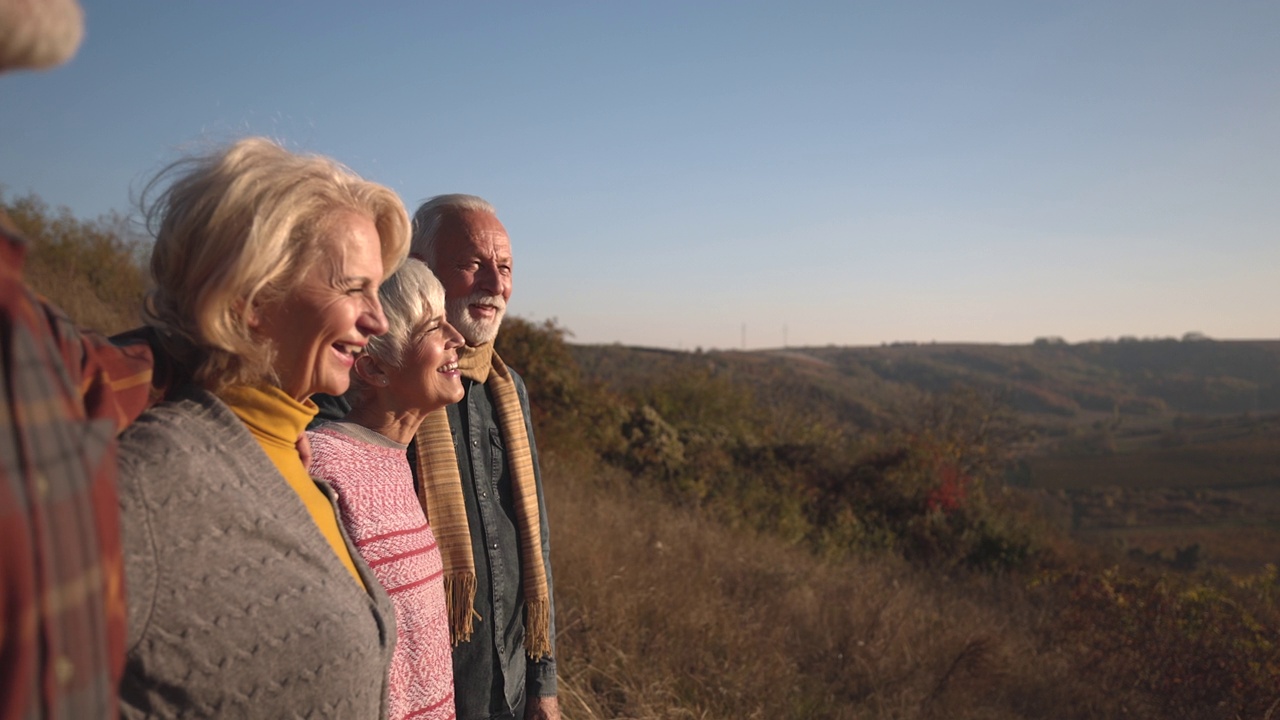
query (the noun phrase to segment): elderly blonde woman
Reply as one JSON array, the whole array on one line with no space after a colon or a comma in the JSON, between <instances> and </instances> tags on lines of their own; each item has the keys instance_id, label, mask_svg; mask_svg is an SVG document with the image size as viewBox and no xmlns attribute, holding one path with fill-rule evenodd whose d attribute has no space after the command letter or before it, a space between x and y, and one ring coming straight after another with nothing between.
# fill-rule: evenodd
<instances>
[{"instance_id":1,"label":"elderly blonde woman","mask_svg":"<svg viewBox=\"0 0 1280 720\"><path fill-rule=\"evenodd\" d=\"M316 411L310 394L346 392L351 367L372 338L387 329L376 291L384 278L404 260L409 233L408 217L397 195L322 157L293 154L264 139L244 139L215 154L178 163L156 181L173 178L149 209L148 221L156 238L151 265L154 287L145 307L147 321L191 380L141 417L121 438L120 485L128 610L127 664L120 690L124 717L386 717L386 675L395 638L391 602L340 527L332 490L308 476L298 451L299 436Z\"/></svg>"},{"instance_id":2,"label":"elderly blonde woman","mask_svg":"<svg viewBox=\"0 0 1280 720\"><path fill-rule=\"evenodd\" d=\"M362 555L393 600L397 622L397 640L390 671L390 715L392 719L447 720L454 717L452 656L441 557L436 539L416 495L406 450L426 415L460 399L463 394L457 350L463 343L462 336L445 320L444 288L425 265L411 259L384 284L380 292L389 332L371 340L366 352L357 359L348 398L352 408L344 421L323 424L309 434L313 457L311 474L327 481L338 491L342 522Z\"/></svg>"}]
</instances>

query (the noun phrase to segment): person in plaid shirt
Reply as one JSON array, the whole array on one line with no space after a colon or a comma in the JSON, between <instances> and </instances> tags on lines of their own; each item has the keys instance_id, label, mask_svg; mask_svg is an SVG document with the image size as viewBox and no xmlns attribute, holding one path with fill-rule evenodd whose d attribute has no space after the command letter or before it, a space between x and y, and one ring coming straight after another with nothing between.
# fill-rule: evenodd
<instances>
[{"instance_id":1,"label":"person in plaid shirt","mask_svg":"<svg viewBox=\"0 0 1280 720\"><path fill-rule=\"evenodd\" d=\"M114 344L100 336L79 331L65 315L27 287L22 274L28 243L0 210L0 371L0 549L0 720L24 718L104 718L117 716L117 688L124 662L125 610L116 485L116 435L149 404L153 364L150 346L140 338L131 344ZM73 0L0 0L0 70L50 67L73 55L82 33L82 13Z\"/></svg>"}]
</instances>

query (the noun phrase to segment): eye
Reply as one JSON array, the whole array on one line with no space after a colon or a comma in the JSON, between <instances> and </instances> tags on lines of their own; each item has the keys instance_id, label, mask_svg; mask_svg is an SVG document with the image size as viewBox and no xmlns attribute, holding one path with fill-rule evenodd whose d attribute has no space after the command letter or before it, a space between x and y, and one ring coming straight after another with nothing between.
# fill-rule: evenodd
<instances>
[{"instance_id":1,"label":"eye","mask_svg":"<svg viewBox=\"0 0 1280 720\"><path fill-rule=\"evenodd\" d=\"M414 342L418 342L426 338L440 329L440 323L436 322L437 323L430 323L420 326L418 330L413 335Z\"/></svg>"}]
</instances>

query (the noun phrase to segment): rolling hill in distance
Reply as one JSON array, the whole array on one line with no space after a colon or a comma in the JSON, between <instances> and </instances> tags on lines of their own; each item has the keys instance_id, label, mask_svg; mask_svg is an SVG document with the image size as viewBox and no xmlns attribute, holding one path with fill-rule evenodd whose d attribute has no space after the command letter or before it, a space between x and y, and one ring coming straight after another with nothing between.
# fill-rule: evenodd
<instances>
[{"instance_id":1,"label":"rolling hill in distance","mask_svg":"<svg viewBox=\"0 0 1280 720\"><path fill-rule=\"evenodd\" d=\"M802 347L752 351L685 352L617 346L570 346L585 374L622 393L645 386L667 372L709 372L749 386L757 398L782 411L802 407L848 435L881 432L899 425L923 397L965 387L988 395L1010 408L1027 433L1005 483L1041 494L1046 510L1079 537L1115 544L1136 556L1173 562L1179 550L1197 546L1195 557L1242 570L1280 561L1280 536L1280 340L1213 340L1191 333L1183 339L1127 339L1070 344L1048 337L1026 345L899 343L876 347Z\"/></svg>"},{"instance_id":2,"label":"rolling hill in distance","mask_svg":"<svg viewBox=\"0 0 1280 720\"><path fill-rule=\"evenodd\" d=\"M1071 344L1049 339L1026 345L896 343L877 347L805 347L752 351L718 351L695 353L615 346L574 346L575 356L586 371L618 388L643 381L654 369L714 363L745 379L776 382L789 391L811 384L826 389L817 399L851 422L865 424L890 419L903 400L922 392L940 392L961 384L995 393L1031 424L1055 433L1104 418L1118 417L1146 426L1179 416L1212 416L1280 411L1280 340L1214 340L1198 338L1100 341ZM780 371L790 372L795 378L779 378Z\"/></svg>"}]
</instances>

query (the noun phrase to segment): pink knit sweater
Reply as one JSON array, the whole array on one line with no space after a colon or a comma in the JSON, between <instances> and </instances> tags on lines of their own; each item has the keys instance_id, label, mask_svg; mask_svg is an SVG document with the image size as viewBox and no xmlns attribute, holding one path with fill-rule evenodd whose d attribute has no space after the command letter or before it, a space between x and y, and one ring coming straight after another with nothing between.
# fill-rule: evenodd
<instances>
[{"instance_id":1,"label":"pink knit sweater","mask_svg":"<svg viewBox=\"0 0 1280 720\"><path fill-rule=\"evenodd\" d=\"M329 483L338 493L342 522L359 552L392 599L396 616L397 641L390 670L390 719L395 720L447 720L455 718L452 659L443 586L442 559L435 538L416 497L404 447L366 428L344 423L330 423L308 433L313 455L310 474Z\"/></svg>"}]
</instances>

